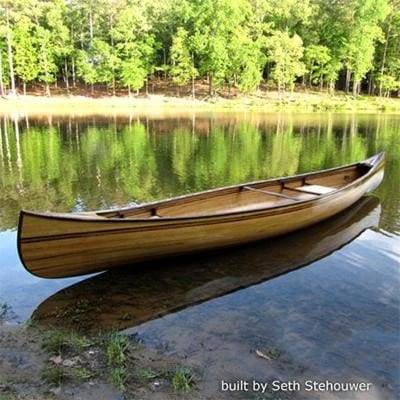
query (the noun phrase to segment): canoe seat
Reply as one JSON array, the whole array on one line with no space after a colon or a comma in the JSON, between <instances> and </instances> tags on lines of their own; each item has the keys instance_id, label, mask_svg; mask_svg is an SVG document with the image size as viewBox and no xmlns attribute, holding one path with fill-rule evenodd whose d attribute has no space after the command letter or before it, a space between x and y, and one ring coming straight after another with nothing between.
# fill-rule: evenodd
<instances>
[{"instance_id":1,"label":"canoe seat","mask_svg":"<svg viewBox=\"0 0 400 400\"><path fill-rule=\"evenodd\" d=\"M304 185L306 186L295 187L296 191L300 191L308 193L321 195L329 193L336 190L336 188L326 186L316 185Z\"/></svg>"}]
</instances>

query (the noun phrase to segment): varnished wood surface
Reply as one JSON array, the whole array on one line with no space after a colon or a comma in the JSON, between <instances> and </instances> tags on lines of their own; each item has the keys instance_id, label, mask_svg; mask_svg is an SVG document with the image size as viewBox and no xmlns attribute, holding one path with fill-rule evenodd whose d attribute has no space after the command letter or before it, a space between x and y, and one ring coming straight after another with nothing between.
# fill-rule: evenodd
<instances>
[{"instance_id":1,"label":"varnished wood surface","mask_svg":"<svg viewBox=\"0 0 400 400\"><path fill-rule=\"evenodd\" d=\"M380 216L380 207L378 199L373 196L366 196L350 208L327 220L306 229L277 238L235 248L228 252L216 251L195 257L181 257L134 265L127 269L110 271L90 278L63 289L42 302L32 315L32 319L39 323L50 326L98 331L129 328L148 321L265 281L305 266L334 252L353 240L365 230L378 225Z\"/></svg>"},{"instance_id":2,"label":"varnished wood surface","mask_svg":"<svg viewBox=\"0 0 400 400\"><path fill-rule=\"evenodd\" d=\"M236 245L242 243L279 235L300 229L326 219L352 205L366 193L378 186L383 177L384 154L381 153L363 162L344 167L291 177L248 183L176 198L122 210L80 214L61 214L21 212L18 236L19 254L24 265L31 273L43 277L63 277L83 274L156 258ZM302 192L301 188L308 185L316 185L334 189L324 194Z\"/></svg>"}]
</instances>

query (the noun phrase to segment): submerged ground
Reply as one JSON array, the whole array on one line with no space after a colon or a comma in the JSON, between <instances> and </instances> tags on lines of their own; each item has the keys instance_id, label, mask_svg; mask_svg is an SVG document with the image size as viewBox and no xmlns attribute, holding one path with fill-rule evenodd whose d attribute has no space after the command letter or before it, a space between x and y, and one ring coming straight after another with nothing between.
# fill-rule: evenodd
<instances>
[{"instance_id":1,"label":"submerged ground","mask_svg":"<svg viewBox=\"0 0 400 400\"><path fill-rule=\"evenodd\" d=\"M33 116L23 112L2 115L0 140L0 399L80 398L85 399L147 398L240 399L395 399L399 389L398 370L400 223L400 117L395 114L215 112L182 112L123 114L85 116L45 114ZM21 267L16 250L16 229L19 209L51 210L64 212L115 207L236 183L321 169L361 160L383 149L387 157L384 182L374 195L367 197L345 212L319 225L288 236L222 252L158 262L105 274L61 280L44 280L32 277ZM230 394L221 390L221 382L253 381L302 381L307 379L373 383L369 392L334 392L312 393L284 391L259 393L242 389Z\"/></svg>"}]
</instances>

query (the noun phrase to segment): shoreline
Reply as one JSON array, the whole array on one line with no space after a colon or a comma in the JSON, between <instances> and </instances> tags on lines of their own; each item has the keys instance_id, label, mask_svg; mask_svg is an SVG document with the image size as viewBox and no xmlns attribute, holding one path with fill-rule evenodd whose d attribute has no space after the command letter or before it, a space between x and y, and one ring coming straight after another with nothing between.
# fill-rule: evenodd
<instances>
[{"instance_id":1,"label":"shoreline","mask_svg":"<svg viewBox=\"0 0 400 400\"><path fill-rule=\"evenodd\" d=\"M305 93L295 92L291 95L287 94L285 98L280 98L277 92L269 92L259 96L232 98L193 99L186 97L175 97L157 94L137 97L110 96L96 97L56 95L52 97L30 95L0 98L0 112L6 113L49 114L70 114L83 115L112 113L119 114L173 112L216 112L220 111L229 112L275 112L279 111L300 112L368 112L400 113L400 99L394 98L385 98L362 96L355 98L341 94L331 96L326 94L316 93Z\"/></svg>"}]
</instances>

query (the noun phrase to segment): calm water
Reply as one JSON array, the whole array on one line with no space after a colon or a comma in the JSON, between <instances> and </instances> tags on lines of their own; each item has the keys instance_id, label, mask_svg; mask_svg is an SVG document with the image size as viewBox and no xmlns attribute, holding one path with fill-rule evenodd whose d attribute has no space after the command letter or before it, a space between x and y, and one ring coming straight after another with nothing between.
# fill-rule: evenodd
<instances>
[{"instance_id":1,"label":"calm water","mask_svg":"<svg viewBox=\"0 0 400 400\"><path fill-rule=\"evenodd\" d=\"M221 379L304 379L361 380L374 383L373 391L363 397L361 393L336 398L391 399L400 391L399 375L400 211L400 116L365 114L236 114L232 113L161 118L141 117L97 117L83 118L46 116L35 118L19 115L1 116L0 125L0 302L8 304L0 309L0 322L21 322L32 316L43 323L69 325L81 330L122 328L163 352L184 357L190 364L204 368L203 393L212 397ZM282 176L340 165L363 159L381 150L386 150L387 160L384 182L375 193L333 219L298 233L225 252L217 252L192 259L182 258L135 267L130 272L118 271L89 277L58 280L43 280L30 276L19 263L16 248L16 228L20 208L66 212L116 207L262 178ZM255 349L273 355L271 362L256 356ZM241 392L237 397L255 398Z\"/></svg>"}]
</instances>

